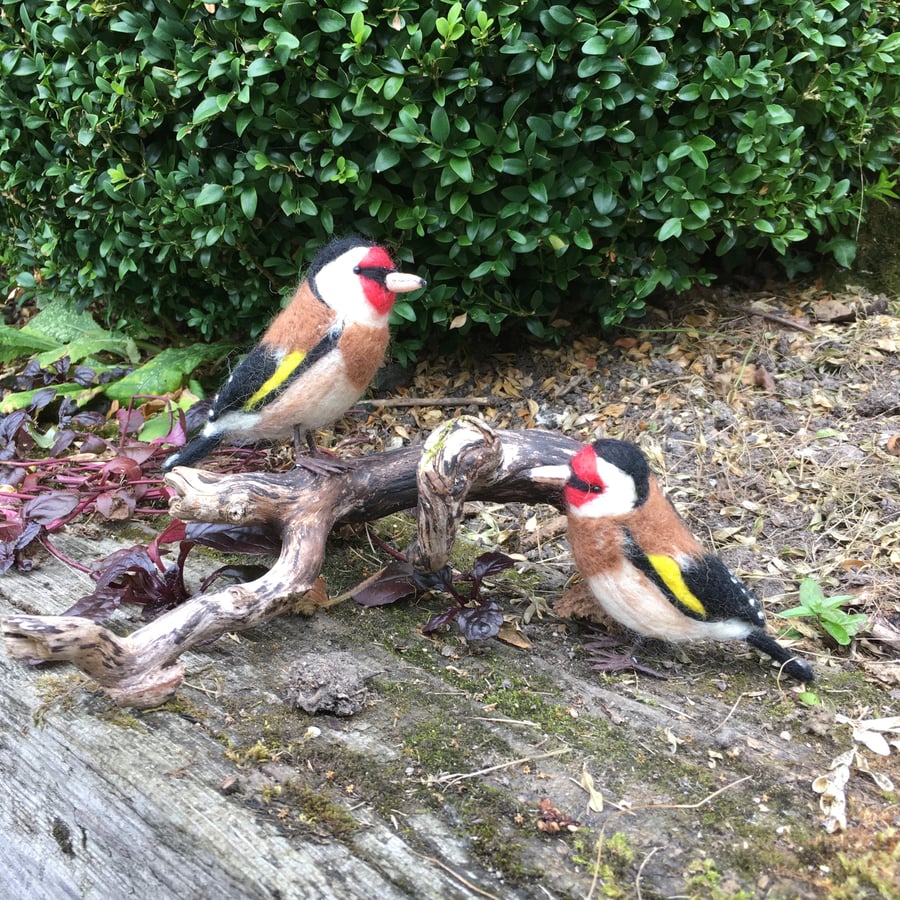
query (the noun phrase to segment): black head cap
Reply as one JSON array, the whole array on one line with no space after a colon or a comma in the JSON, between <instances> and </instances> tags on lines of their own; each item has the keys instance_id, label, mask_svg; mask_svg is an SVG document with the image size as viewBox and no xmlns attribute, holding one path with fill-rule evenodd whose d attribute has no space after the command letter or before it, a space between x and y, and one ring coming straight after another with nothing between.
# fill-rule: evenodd
<instances>
[{"instance_id":1,"label":"black head cap","mask_svg":"<svg viewBox=\"0 0 900 900\"><path fill-rule=\"evenodd\" d=\"M613 439L600 439L591 444L595 454L630 476L634 481L637 505L645 503L649 495L649 480L651 472L646 457L640 449L632 443Z\"/></svg>"},{"instance_id":2,"label":"black head cap","mask_svg":"<svg viewBox=\"0 0 900 900\"><path fill-rule=\"evenodd\" d=\"M371 247L376 246L373 242L359 236L352 236L334 240L320 249L315 256L306 277L312 280L320 270L346 252L356 247Z\"/></svg>"}]
</instances>

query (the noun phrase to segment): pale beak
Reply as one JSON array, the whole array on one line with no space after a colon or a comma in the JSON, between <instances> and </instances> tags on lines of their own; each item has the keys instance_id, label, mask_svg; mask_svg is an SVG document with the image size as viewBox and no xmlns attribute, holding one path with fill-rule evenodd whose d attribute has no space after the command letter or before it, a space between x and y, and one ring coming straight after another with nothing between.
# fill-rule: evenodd
<instances>
[{"instance_id":1,"label":"pale beak","mask_svg":"<svg viewBox=\"0 0 900 900\"><path fill-rule=\"evenodd\" d=\"M384 285L390 293L403 293L417 290L426 286L427 282L422 278L416 275L399 272L390 272L385 277Z\"/></svg>"},{"instance_id":2,"label":"pale beak","mask_svg":"<svg viewBox=\"0 0 900 900\"><path fill-rule=\"evenodd\" d=\"M528 479L536 483L545 484L556 485L560 487L564 486L571 476L571 468L567 465L548 465L535 467L528 472Z\"/></svg>"}]
</instances>

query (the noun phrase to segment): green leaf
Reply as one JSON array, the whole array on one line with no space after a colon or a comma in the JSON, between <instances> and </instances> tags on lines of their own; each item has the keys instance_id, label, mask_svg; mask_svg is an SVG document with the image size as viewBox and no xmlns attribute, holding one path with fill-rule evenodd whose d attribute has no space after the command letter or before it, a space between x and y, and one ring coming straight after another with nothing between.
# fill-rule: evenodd
<instances>
[{"instance_id":1,"label":"green leaf","mask_svg":"<svg viewBox=\"0 0 900 900\"><path fill-rule=\"evenodd\" d=\"M473 172L471 164L468 159L456 157L451 157L449 161L450 168L456 173L460 180L466 183L471 183L473 180Z\"/></svg>"},{"instance_id":2,"label":"green leaf","mask_svg":"<svg viewBox=\"0 0 900 900\"><path fill-rule=\"evenodd\" d=\"M347 21L345 17L340 13L327 7L319 7L315 14L315 20L320 30L325 33L334 33L346 27Z\"/></svg>"},{"instance_id":3,"label":"green leaf","mask_svg":"<svg viewBox=\"0 0 900 900\"><path fill-rule=\"evenodd\" d=\"M83 406L103 391L102 385L87 388L76 383L63 383L53 386L57 397L68 397L73 399L79 408ZM41 387L26 391L9 393L0 402L0 414L5 415L21 409L26 409L30 404L35 394L45 388Z\"/></svg>"},{"instance_id":4,"label":"green leaf","mask_svg":"<svg viewBox=\"0 0 900 900\"><path fill-rule=\"evenodd\" d=\"M0 362L7 363L18 358L32 355L35 351L46 350L53 350L59 348L59 342L34 330L33 327L25 326L20 329L13 328L4 324L0 324Z\"/></svg>"},{"instance_id":5,"label":"green leaf","mask_svg":"<svg viewBox=\"0 0 900 900\"><path fill-rule=\"evenodd\" d=\"M838 644L842 646L846 646L850 644L852 637L847 628L837 623L829 621L823 621L822 626L827 633L831 635Z\"/></svg>"},{"instance_id":6,"label":"green leaf","mask_svg":"<svg viewBox=\"0 0 900 900\"><path fill-rule=\"evenodd\" d=\"M631 61L642 66L655 66L663 63L664 59L654 46L645 45L636 49L630 56Z\"/></svg>"},{"instance_id":7,"label":"green leaf","mask_svg":"<svg viewBox=\"0 0 900 900\"><path fill-rule=\"evenodd\" d=\"M592 193L592 200L597 212L603 215L608 215L614 211L617 205L617 198L612 189L608 183L600 183L594 189Z\"/></svg>"},{"instance_id":8,"label":"green leaf","mask_svg":"<svg viewBox=\"0 0 900 900\"><path fill-rule=\"evenodd\" d=\"M607 39L598 35L590 38L582 45L582 53L588 56L595 55L599 56L603 55L607 52L609 44Z\"/></svg>"},{"instance_id":9,"label":"green leaf","mask_svg":"<svg viewBox=\"0 0 900 900\"><path fill-rule=\"evenodd\" d=\"M417 315L415 307L410 303L406 301L396 301L392 309L393 317L396 320L412 322L416 321Z\"/></svg>"},{"instance_id":10,"label":"green leaf","mask_svg":"<svg viewBox=\"0 0 900 900\"><path fill-rule=\"evenodd\" d=\"M247 70L248 76L252 78L260 78L282 68L278 61L272 58L264 57L258 57L251 62ZM195 113L195 122L197 120Z\"/></svg>"},{"instance_id":11,"label":"green leaf","mask_svg":"<svg viewBox=\"0 0 900 900\"><path fill-rule=\"evenodd\" d=\"M798 594L801 606L807 609L819 609L824 598L824 592L816 580L812 578L806 577L801 581Z\"/></svg>"},{"instance_id":12,"label":"green leaf","mask_svg":"<svg viewBox=\"0 0 900 900\"><path fill-rule=\"evenodd\" d=\"M92 336L82 337L55 349L38 354L37 361L42 367L48 366L63 356L68 356L72 362L76 363L95 356L100 353L110 353L135 363L139 356L136 345L133 340L123 334L109 332Z\"/></svg>"},{"instance_id":13,"label":"green leaf","mask_svg":"<svg viewBox=\"0 0 900 900\"><path fill-rule=\"evenodd\" d=\"M444 144L447 140L450 134L450 123L449 118L445 110L441 106L436 106L431 117L431 132L435 141L440 144Z\"/></svg>"},{"instance_id":14,"label":"green leaf","mask_svg":"<svg viewBox=\"0 0 900 900\"><path fill-rule=\"evenodd\" d=\"M146 420L138 435L139 440L148 443L164 437L170 433L173 422L173 415L178 410L185 412L201 398L195 393L186 389L181 391L177 403L173 403L164 411Z\"/></svg>"},{"instance_id":15,"label":"green leaf","mask_svg":"<svg viewBox=\"0 0 900 900\"><path fill-rule=\"evenodd\" d=\"M212 183L206 183L203 187L195 199L195 205L198 207L220 202L225 196L225 191L223 185Z\"/></svg>"},{"instance_id":16,"label":"green leaf","mask_svg":"<svg viewBox=\"0 0 900 900\"><path fill-rule=\"evenodd\" d=\"M112 399L127 402L134 396L143 395L158 396L167 394L180 388L186 379L193 375L198 366L209 360L223 355L231 349L231 345L220 343L215 344L196 344L186 348L167 348L123 378L106 386L105 393Z\"/></svg>"},{"instance_id":17,"label":"green leaf","mask_svg":"<svg viewBox=\"0 0 900 900\"><path fill-rule=\"evenodd\" d=\"M37 356L38 363L44 367L67 354L73 362L77 362L101 352L110 352L135 364L140 357L133 339L119 332L110 331L98 325L87 311L79 312L72 303L54 302L33 317L28 324L17 331L4 326L0 333L4 339L0 347L0 360L7 356L7 347L15 348L22 345L23 341L33 343L31 350L43 351ZM9 360L25 354L15 351Z\"/></svg>"},{"instance_id":18,"label":"green leaf","mask_svg":"<svg viewBox=\"0 0 900 900\"><path fill-rule=\"evenodd\" d=\"M778 616L784 618L798 618L810 616L811 612L808 606L799 606L777 613Z\"/></svg>"},{"instance_id":19,"label":"green leaf","mask_svg":"<svg viewBox=\"0 0 900 900\"><path fill-rule=\"evenodd\" d=\"M382 172L391 168L400 161L401 155L398 149L391 145L383 145L378 152L373 167L376 172Z\"/></svg>"},{"instance_id":20,"label":"green leaf","mask_svg":"<svg viewBox=\"0 0 900 900\"><path fill-rule=\"evenodd\" d=\"M241 208L243 213L248 220L252 220L256 212L258 199L255 187L246 187L241 190L240 197Z\"/></svg>"},{"instance_id":21,"label":"green leaf","mask_svg":"<svg viewBox=\"0 0 900 900\"><path fill-rule=\"evenodd\" d=\"M842 236L836 236L822 246L823 252L831 252L838 264L845 268L851 268L855 259L857 252L857 243L853 239Z\"/></svg>"},{"instance_id":22,"label":"green leaf","mask_svg":"<svg viewBox=\"0 0 900 900\"><path fill-rule=\"evenodd\" d=\"M206 121L218 115L222 112L219 105L218 99L218 95L205 97L197 106L194 111L192 118L192 123L196 125Z\"/></svg>"},{"instance_id":23,"label":"green leaf","mask_svg":"<svg viewBox=\"0 0 900 900\"><path fill-rule=\"evenodd\" d=\"M672 237L679 237L682 233L682 219L673 217L666 220L657 233L657 240L664 241Z\"/></svg>"}]
</instances>

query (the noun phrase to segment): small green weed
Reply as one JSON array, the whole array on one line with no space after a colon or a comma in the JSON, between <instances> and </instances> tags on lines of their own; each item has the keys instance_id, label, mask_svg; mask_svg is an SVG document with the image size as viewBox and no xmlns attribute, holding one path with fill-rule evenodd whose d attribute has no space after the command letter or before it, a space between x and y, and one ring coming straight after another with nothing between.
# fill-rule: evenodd
<instances>
[{"instance_id":1,"label":"small green weed","mask_svg":"<svg viewBox=\"0 0 900 900\"><path fill-rule=\"evenodd\" d=\"M867 624L867 615L859 613L848 613L839 608L847 602L854 599L853 595L838 595L826 597L820 585L813 578L805 578L801 583L799 590L799 605L777 614L784 618L811 618L841 646L849 645L854 636Z\"/></svg>"}]
</instances>

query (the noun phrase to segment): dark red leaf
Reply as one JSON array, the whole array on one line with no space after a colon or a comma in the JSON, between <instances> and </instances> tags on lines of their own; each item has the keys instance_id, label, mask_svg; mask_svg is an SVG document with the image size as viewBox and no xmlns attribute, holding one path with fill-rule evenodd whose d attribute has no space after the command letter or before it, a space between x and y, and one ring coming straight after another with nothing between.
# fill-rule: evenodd
<instances>
[{"instance_id":1,"label":"dark red leaf","mask_svg":"<svg viewBox=\"0 0 900 900\"><path fill-rule=\"evenodd\" d=\"M75 368L72 378L74 382L84 387L91 385L96 380L96 373L94 369L85 365L80 365Z\"/></svg>"},{"instance_id":2,"label":"dark red leaf","mask_svg":"<svg viewBox=\"0 0 900 900\"><path fill-rule=\"evenodd\" d=\"M461 609L457 617L457 622L460 630L466 639L472 641L485 640L497 635L503 622L503 616L496 601L490 601L477 607Z\"/></svg>"},{"instance_id":3,"label":"dark red leaf","mask_svg":"<svg viewBox=\"0 0 900 900\"><path fill-rule=\"evenodd\" d=\"M365 607L370 607L386 605L392 603L416 593L416 579L411 565L405 561L395 560L383 569L377 578L368 580L363 587L354 592L353 598L356 602Z\"/></svg>"},{"instance_id":4,"label":"dark red leaf","mask_svg":"<svg viewBox=\"0 0 900 900\"><path fill-rule=\"evenodd\" d=\"M492 576L506 570L514 565L514 560L505 554L498 552L490 552L480 555L475 561L472 570L473 580L479 582L486 577Z\"/></svg>"},{"instance_id":5,"label":"dark red leaf","mask_svg":"<svg viewBox=\"0 0 900 900\"><path fill-rule=\"evenodd\" d=\"M189 523L186 527L186 539L193 542L227 553L266 554L280 553L282 545L280 536L276 529L262 525L239 527L227 524L197 523Z\"/></svg>"},{"instance_id":6,"label":"dark red leaf","mask_svg":"<svg viewBox=\"0 0 900 900\"><path fill-rule=\"evenodd\" d=\"M127 445L126 452L122 454L123 458L127 458L133 461L139 467L154 455L156 451L155 447L149 444L130 439ZM137 476L142 478L142 474Z\"/></svg>"},{"instance_id":7,"label":"dark red leaf","mask_svg":"<svg viewBox=\"0 0 900 900\"><path fill-rule=\"evenodd\" d=\"M142 572L154 579L160 576L162 570L152 561L144 546L136 545L131 547L118 550L93 564L91 577L95 579L99 585L108 585L124 574Z\"/></svg>"},{"instance_id":8,"label":"dark red leaf","mask_svg":"<svg viewBox=\"0 0 900 900\"><path fill-rule=\"evenodd\" d=\"M63 615L85 616L99 622L107 618L123 603L133 603L142 604L156 600L166 593L166 584L162 574L150 558L144 547L137 545L116 551L94 565L91 577L98 583L94 591L76 601Z\"/></svg>"},{"instance_id":9,"label":"dark red leaf","mask_svg":"<svg viewBox=\"0 0 900 900\"><path fill-rule=\"evenodd\" d=\"M54 387L47 387L36 392L32 397L28 407L28 412L36 412L42 409L52 402L56 395L57 391Z\"/></svg>"},{"instance_id":10,"label":"dark red leaf","mask_svg":"<svg viewBox=\"0 0 900 900\"><path fill-rule=\"evenodd\" d=\"M164 570L164 564L161 558L161 545L165 544L183 542L186 537L186 527L183 521L175 519L170 522L168 526L154 538L147 548L147 553L160 570Z\"/></svg>"},{"instance_id":11,"label":"dark red leaf","mask_svg":"<svg viewBox=\"0 0 900 900\"><path fill-rule=\"evenodd\" d=\"M12 542L6 541L0 541L0 574L6 573L13 565L15 561L15 550Z\"/></svg>"},{"instance_id":12,"label":"dark red leaf","mask_svg":"<svg viewBox=\"0 0 900 900\"><path fill-rule=\"evenodd\" d=\"M49 491L38 496L24 504L22 510L24 517L43 525L50 525L66 517L78 506L79 498L77 493L69 491Z\"/></svg>"},{"instance_id":13,"label":"dark red leaf","mask_svg":"<svg viewBox=\"0 0 900 900\"><path fill-rule=\"evenodd\" d=\"M164 444L179 447L183 446L187 440L187 433L185 423L185 417L183 412L179 410L177 416L175 416L171 429L165 436L156 439L151 443L154 445Z\"/></svg>"},{"instance_id":14,"label":"dark red leaf","mask_svg":"<svg viewBox=\"0 0 900 900\"><path fill-rule=\"evenodd\" d=\"M416 584L420 590L425 591L442 590L450 593L456 597L458 596L453 583L453 572L449 565L436 572L430 573L414 572L414 576Z\"/></svg>"},{"instance_id":15,"label":"dark red leaf","mask_svg":"<svg viewBox=\"0 0 900 900\"><path fill-rule=\"evenodd\" d=\"M106 419L101 413L88 411L84 411L73 414L72 422L83 427L99 427L105 424Z\"/></svg>"},{"instance_id":16,"label":"dark red leaf","mask_svg":"<svg viewBox=\"0 0 900 900\"><path fill-rule=\"evenodd\" d=\"M75 432L70 429L64 429L59 431L56 440L49 452L50 457L56 457L63 453L72 443L76 437Z\"/></svg>"},{"instance_id":17,"label":"dark red leaf","mask_svg":"<svg viewBox=\"0 0 900 900\"><path fill-rule=\"evenodd\" d=\"M110 617L119 607L123 601L123 590L119 588L98 588L93 592L79 599L63 613L64 615L85 617L99 623Z\"/></svg>"},{"instance_id":18,"label":"dark red leaf","mask_svg":"<svg viewBox=\"0 0 900 900\"><path fill-rule=\"evenodd\" d=\"M27 523L14 543L14 549L18 551L23 549L40 535L41 524L33 521Z\"/></svg>"},{"instance_id":19,"label":"dark red leaf","mask_svg":"<svg viewBox=\"0 0 900 900\"><path fill-rule=\"evenodd\" d=\"M133 459L127 456L117 456L104 465L102 471L102 475L127 481L135 481L141 479L143 474L139 464Z\"/></svg>"},{"instance_id":20,"label":"dark red leaf","mask_svg":"<svg viewBox=\"0 0 900 900\"><path fill-rule=\"evenodd\" d=\"M105 451L109 446L107 441L95 435L88 435L81 444L81 452L99 455Z\"/></svg>"},{"instance_id":21,"label":"dark red leaf","mask_svg":"<svg viewBox=\"0 0 900 900\"><path fill-rule=\"evenodd\" d=\"M6 485L12 487L20 485L27 474L23 468L17 467L8 467L6 468L0 468L0 485ZM2 453L0 453L0 458L2 458Z\"/></svg>"},{"instance_id":22,"label":"dark red leaf","mask_svg":"<svg viewBox=\"0 0 900 900\"><path fill-rule=\"evenodd\" d=\"M124 434L139 432L145 422L144 416L139 410L131 409L119 409L116 414L120 430Z\"/></svg>"},{"instance_id":23,"label":"dark red leaf","mask_svg":"<svg viewBox=\"0 0 900 900\"><path fill-rule=\"evenodd\" d=\"M4 444L14 439L18 431L26 422L28 418L28 413L24 410L18 410L0 418L0 444Z\"/></svg>"},{"instance_id":24,"label":"dark red leaf","mask_svg":"<svg viewBox=\"0 0 900 900\"><path fill-rule=\"evenodd\" d=\"M209 411L212 405L212 397L195 403L182 417L184 430L188 435L199 429L207 423Z\"/></svg>"},{"instance_id":25,"label":"dark red leaf","mask_svg":"<svg viewBox=\"0 0 900 900\"><path fill-rule=\"evenodd\" d=\"M428 634L449 623L460 613L461 607L452 607L431 617L426 624L422 626L422 632Z\"/></svg>"},{"instance_id":26,"label":"dark red leaf","mask_svg":"<svg viewBox=\"0 0 900 900\"><path fill-rule=\"evenodd\" d=\"M187 556L195 545L194 543L184 541L179 544L179 553L175 564L166 571L166 576L167 582L179 598L180 603L189 596L184 579L184 566Z\"/></svg>"}]
</instances>

